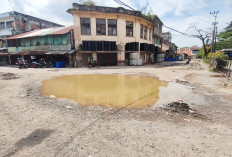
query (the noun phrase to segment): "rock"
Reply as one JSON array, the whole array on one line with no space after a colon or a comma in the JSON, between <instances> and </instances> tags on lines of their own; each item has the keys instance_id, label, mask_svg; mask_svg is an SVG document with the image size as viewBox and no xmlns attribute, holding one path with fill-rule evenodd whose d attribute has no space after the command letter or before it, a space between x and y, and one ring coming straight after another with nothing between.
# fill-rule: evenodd
<instances>
[{"instance_id":1,"label":"rock","mask_svg":"<svg viewBox=\"0 0 232 157\"><path fill-rule=\"evenodd\" d=\"M72 109L72 107L68 105L65 107L68 109Z\"/></svg>"},{"instance_id":2,"label":"rock","mask_svg":"<svg viewBox=\"0 0 232 157\"><path fill-rule=\"evenodd\" d=\"M51 95L50 94L49 98L53 99L57 97L53 95Z\"/></svg>"},{"instance_id":3,"label":"rock","mask_svg":"<svg viewBox=\"0 0 232 157\"><path fill-rule=\"evenodd\" d=\"M171 116L171 114L167 112L164 113Z\"/></svg>"}]
</instances>

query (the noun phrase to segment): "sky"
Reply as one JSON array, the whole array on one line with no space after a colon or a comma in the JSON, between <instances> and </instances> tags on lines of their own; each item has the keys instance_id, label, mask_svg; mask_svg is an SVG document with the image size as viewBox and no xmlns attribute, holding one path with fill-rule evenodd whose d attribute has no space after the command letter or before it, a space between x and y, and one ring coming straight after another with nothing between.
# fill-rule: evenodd
<instances>
[{"instance_id":1,"label":"sky","mask_svg":"<svg viewBox=\"0 0 232 157\"><path fill-rule=\"evenodd\" d=\"M211 32L215 18L210 12L214 12L220 11L217 15L218 28L218 32L224 31L224 29L232 19L232 0L120 0L122 1L136 10L140 10L142 6L147 6L147 11L151 11L152 13L157 15L165 25L181 32L185 33L189 35L197 35L197 33L193 26L194 26L207 32ZM60 24L68 26L73 24L73 18L71 14L67 13L67 9L72 8L72 3L80 3L85 0L17 0L1 0L0 13L11 11L16 11ZM179 47L190 47L194 45L202 46L202 43L200 39L183 35L167 28L163 27L163 32L171 32L172 36L172 42L176 44ZM122 6L113 0L93 0L96 5L103 6L117 7Z\"/></svg>"}]
</instances>

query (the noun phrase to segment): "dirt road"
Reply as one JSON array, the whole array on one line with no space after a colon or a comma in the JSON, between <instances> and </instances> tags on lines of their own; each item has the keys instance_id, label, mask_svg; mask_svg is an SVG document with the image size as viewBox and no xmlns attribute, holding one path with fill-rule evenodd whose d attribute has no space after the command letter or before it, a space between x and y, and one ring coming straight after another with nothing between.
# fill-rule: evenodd
<instances>
[{"instance_id":1,"label":"dirt road","mask_svg":"<svg viewBox=\"0 0 232 157\"><path fill-rule=\"evenodd\" d=\"M151 66L135 67L102 67L99 69L89 69L85 68L73 69L18 69L10 67L0 67L0 156L20 156L24 157L39 156L87 156L91 157L104 156L129 156L133 157L138 156L225 156L232 156L232 106L231 99L232 89L231 82L217 73L209 72L206 65L194 59L193 64L182 66L168 66L164 63ZM68 100L56 100L44 97L38 92L38 88L41 84L41 80L48 79L57 76L79 74L97 74L135 74L156 77L162 80L186 84L196 88L198 95L204 96L204 101L200 101L201 97L196 97L194 102L187 102L190 108L194 109L195 114L183 114L175 112L165 106L158 106L152 109L148 108L140 110L123 110L111 108L95 107L84 107Z\"/></svg>"}]
</instances>

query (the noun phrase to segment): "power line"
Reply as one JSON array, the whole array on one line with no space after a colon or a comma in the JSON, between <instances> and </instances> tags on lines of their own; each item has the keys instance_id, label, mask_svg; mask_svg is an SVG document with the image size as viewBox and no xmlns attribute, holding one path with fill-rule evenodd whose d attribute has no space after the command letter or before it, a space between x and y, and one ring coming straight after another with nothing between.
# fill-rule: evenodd
<instances>
[{"instance_id":1,"label":"power line","mask_svg":"<svg viewBox=\"0 0 232 157\"><path fill-rule=\"evenodd\" d=\"M174 29L165 25L162 25L165 27L169 29L179 33L186 36L191 37L195 37L197 36L189 35L187 34ZM126 6L131 9L135 11L135 9L134 9L123 2L119 0L113 0L116 2L122 5Z\"/></svg>"},{"instance_id":2,"label":"power line","mask_svg":"<svg viewBox=\"0 0 232 157\"><path fill-rule=\"evenodd\" d=\"M8 0L8 2L13 10L14 12L15 10L12 5L10 1L11 0Z\"/></svg>"},{"instance_id":3,"label":"power line","mask_svg":"<svg viewBox=\"0 0 232 157\"><path fill-rule=\"evenodd\" d=\"M123 5L135 11L135 9L134 9L120 0L113 0L119 4Z\"/></svg>"},{"instance_id":4,"label":"power line","mask_svg":"<svg viewBox=\"0 0 232 157\"><path fill-rule=\"evenodd\" d=\"M21 11L23 14L23 10L19 4L18 6L18 3L14 0L13 0L16 5Z\"/></svg>"},{"instance_id":5,"label":"power line","mask_svg":"<svg viewBox=\"0 0 232 157\"><path fill-rule=\"evenodd\" d=\"M173 3L168 0L161 0L161 2L172 9L175 9L180 8L183 13L188 16L194 16L194 15L188 12L182 8L177 6L177 5ZM211 22L205 19L203 19L199 17L194 17L203 21L209 22Z\"/></svg>"},{"instance_id":6,"label":"power line","mask_svg":"<svg viewBox=\"0 0 232 157\"><path fill-rule=\"evenodd\" d=\"M196 37L192 35L189 35L185 33L179 31L169 27L165 25L162 25L165 27L169 29L179 33L186 36L191 37Z\"/></svg>"}]
</instances>

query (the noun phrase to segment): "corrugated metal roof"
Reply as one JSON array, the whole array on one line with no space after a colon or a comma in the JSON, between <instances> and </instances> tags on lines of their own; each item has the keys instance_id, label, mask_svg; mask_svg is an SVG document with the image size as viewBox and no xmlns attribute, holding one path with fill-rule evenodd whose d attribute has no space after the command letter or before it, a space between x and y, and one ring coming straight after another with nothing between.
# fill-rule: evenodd
<instances>
[{"instance_id":1,"label":"corrugated metal roof","mask_svg":"<svg viewBox=\"0 0 232 157\"><path fill-rule=\"evenodd\" d=\"M52 33L49 35L54 35L65 34L69 32L70 30L74 29L74 26L70 26L65 28Z\"/></svg>"},{"instance_id":2,"label":"corrugated metal roof","mask_svg":"<svg viewBox=\"0 0 232 157\"><path fill-rule=\"evenodd\" d=\"M45 54L50 55L62 55L68 52L69 51L49 51Z\"/></svg>"},{"instance_id":3,"label":"corrugated metal roof","mask_svg":"<svg viewBox=\"0 0 232 157\"><path fill-rule=\"evenodd\" d=\"M18 34L18 35L7 38L7 40L15 39L24 38L39 36L54 35L59 35L68 33L70 30L74 29L74 26L70 26L66 27L56 27L44 29L32 30L34 31L26 32L27 33Z\"/></svg>"},{"instance_id":4,"label":"corrugated metal roof","mask_svg":"<svg viewBox=\"0 0 232 157\"><path fill-rule=\"evenodd\" d=\"M29 52L20 52L15 54L18 55L29 55L33 56L34 55L46 55L44 54L48 52L46 51L31 51Z\"/></svg>"},{"instance_id":5,"label":"corrugated metal roof","mask_svg":"<svg viewBox=\"0 0 232 157\"><path fill-rule=\"evenodd\" d=\"M67 52L67 54L71 54L75 52L75 50L69 50L71 51Z\"/></svg>"},{"instance_id":6,"label":"corrugated metal roof","mask_svg":"<svg viewBox=\"0 0 232 157\"><path fill-rule=\"evenodd\" d=\"M8 53L0 53L0 56L4 56L8 55Z\"/></svg>"}]
</instances>

